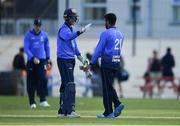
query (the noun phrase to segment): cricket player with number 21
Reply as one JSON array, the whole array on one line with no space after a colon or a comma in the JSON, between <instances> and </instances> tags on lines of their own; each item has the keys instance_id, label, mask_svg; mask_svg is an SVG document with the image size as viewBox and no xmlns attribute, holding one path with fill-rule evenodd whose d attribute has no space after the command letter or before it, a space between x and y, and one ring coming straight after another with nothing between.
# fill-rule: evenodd
<instances>
[{"instance_id":1,"label":"cricket player with number 21","mask_svg":"<svg viewBox=\"0 0 180 126\"><path fill-rule=\"evenodd\" d=\"M100 56L101 58L101 74L102 78L103 96L103 102L105 110L102 114L97 115L97 118L113 118L118 117L121 113L121 112L124 107L124 106L119 100L116 92L114 88L113 87L113 81L116 73L119 68L120 59L122 46L123 44L123 40L124 38L121 32L117 30L116 26L115 28L116 19L116 15L113 13L109 13L104 16L105 20L105 25L106 29L105 31L101 33L100 39L96 47L96 48L89 65L82 70L86 71L97 61ZM112 103L114 103L114 109L113 111Z\"/></svg>"}]
</instances>

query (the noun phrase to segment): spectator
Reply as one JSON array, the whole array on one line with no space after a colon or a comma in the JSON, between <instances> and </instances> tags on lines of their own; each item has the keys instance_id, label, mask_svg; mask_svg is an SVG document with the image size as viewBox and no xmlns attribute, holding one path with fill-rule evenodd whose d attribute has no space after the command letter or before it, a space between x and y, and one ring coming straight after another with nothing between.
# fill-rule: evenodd
<instances>
[{"instance_id":1,"label":"spectator","mask_svg":"<svg viewBox=\"0 0 180 126\"><path fill-rule=\"evenodd\" d=\"M26 90L25 78L26 76L26 68L24 54L24 48L22 47L19 48L19 53L15 55L14 59L13 60L13 67L14 73L15 71L17 75L18 73L19 81L20 85L18 85L19 89L19 95L25 95L26 93L25 89Z\"/></svg>"},{"instance_id":2,"label":"spectator","mask_svg":"<svg viewBox=\"0 0 180 126\"><path fill-rule=\"evenodd\" d=\"M53 91L52 93L53 87L53 81L52 68L53 65L51 59L48 64L46 72L47 82L47 94L48 96L52 96L53 94L52 95Z\"/></svg>"},{"instance_id":3,"label":"spectator","mask_svg":"<svg viewBox=\"0 0 180 126\"><path fill-rule=\"evenodd\" d=\"M143 93L143 98L147 98L146 97L148 93L150 99L151 98L153 97L153 86L151 82L152 82L151 79L150 75L148 71L147 70L143 76L145 82L143 86L140 87L140 88Z\"/></svg>"},{"instance_id":4,"label":"spectator","mask_svg":"<svg viewBox=\"0 0 180 126\"><path fill-rule=\"evenodd\" d=\"M16 70L25 70L26 68L24 54L24 48L22 47L20 48L19 49L19 53L15 55L14 59L13 60L13 69Z\"/></svg>"},{"instance_id":5,"label":"spectator","mask_svg":"<svg viewBox=\"0 0 180 126\"><path fill-rule=\"evenodd\" d=\"M148 71L150 75L150 78L153 84L154 83L156 87L157 85L158 92L158 96L162 95L161 94L161 88L160 81L162 76L161 69L161 62L159 58L158 59L158 54L156 50L153 51L153 56L150 58L148 60L149 65L148 66Z\"/></svg>"},{"instance_id":6,"label":"spectator","mask_svg":"<svg viewBox=\"0 0 180 126\"><path fill-rule=\"evenodd\" d=\"M171 82L172 86L175 91L176 89L175 90L176 85L174 82L174 74L172 69L175 67L175 60L173 54L171 53L171 49L169 46L166 51L166 54L162 57L161 62L162 68L161 66L162 70L162 74L163 78L162 76L164 83L162 89L162 93L163 91L163 90L165 86L165 85L167 82Z\"/></svg>"}]
</instances>

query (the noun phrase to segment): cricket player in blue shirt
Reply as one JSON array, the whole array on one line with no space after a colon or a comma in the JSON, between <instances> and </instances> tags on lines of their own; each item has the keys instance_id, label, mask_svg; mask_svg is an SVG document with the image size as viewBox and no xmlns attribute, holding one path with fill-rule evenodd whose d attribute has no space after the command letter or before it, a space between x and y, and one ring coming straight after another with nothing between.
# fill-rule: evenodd
<instances>
[{"instance_id":1,"label":"cricket player in blue shirt","mask_svg":"<svg viewBox=\"0 0 180 126\"><path fill-rule=\"evenodd\" d=\"M45 65L47 65L50 60L50 52L48 34L43 31L41 31L41 24L42 24L40 19L35 19L34 22L34 28L26 33L24 39L24 49L27 56L28 61L27 62L27 90L29 99L30 107L31 108L33 109L36 108L35 95L35 91L36 89L39 94L40 100L40 106L44 107L48 107L50 106L46 100L45 95L46 89L46 85L47 81L46 78L46 74Z\"/></svg>"},{"instance_id":2,"label":"cricket player in blue shirt","mask_svg":"<svg viewBox=\"0 0 180 126\"><path fill-rule=\"evenodd\" d=\"M84 29L83 27L80 31L76 31L74 27L78 20L78 16L76 10L72 8L69 8L64 11L64 15L63 15L65 22L60 28L58 32L57 39L57 62L61 78L60 97L60 106L58 112L58 117L64 117L64 116L72 118L80 117L75 111L75 95L76 89L75 91L74 75L75 59L75 55L84 65L87 64L88 64L88 60L82 57L80 52L77 46L76 39L79 35L86 31L85 27Z\"/></svg>"},{"instance_id":3,"label":"cricket player in blue shirt","mask_svg":"<svg viewBox=\"0 0 180 126\"><path fill-rule=\"evenodd\" d=\"M114 88L113 87L113 81L115 76L118 69L120 69L119 67L121 52L122 47L124 38L121 32L117 30L115 26L116 20L116 15L113 13L109 13L104 16L105 20L105 26L107 30L106 30L101 34L100 39L98 43L89 65L83 69L86 71L97 61L100 56L101 58L101 70L103 93L103 102L105 110L103 114L101 114L97 115L97 118L112 118L116 117L120 115L122 110L124 107L124 106L119 100L116 92ZM112 103L114 103L114 112L113 110Z\"/></svg>"}]
</instances>

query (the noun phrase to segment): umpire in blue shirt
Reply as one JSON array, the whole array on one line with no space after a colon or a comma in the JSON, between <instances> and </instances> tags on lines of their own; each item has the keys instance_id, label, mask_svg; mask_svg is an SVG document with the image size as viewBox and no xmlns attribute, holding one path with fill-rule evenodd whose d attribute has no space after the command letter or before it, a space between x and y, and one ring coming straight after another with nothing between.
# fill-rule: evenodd
<instances>
[{"instance_id":1,"label":"umpire in blue shirt","mask_svg":"<svg viewBox=\"0 0 180 126\"><path fill-rule=\"evenodd\" d=\"M46 75L46 69L45 65L48 64L50 58L50 54L49 41L47 33L43 31L41 31L41 25L42 23L40 19L35 19L34 22L34 28L26 33L24 39L24 49L27 56L28 61L27 62L27 90L29 99L30 107L31 108L33 109L36 108L35 95L35 93L36 89L39 94L40 100L40 106L44 107L48 107L50 106L46 100L45 96L46 88L46 82L47 84Z\"/></svg>"},{"instance_id":2,"label":"umpire in blue shirt","mask_svg":"<svg viewBox=\"0 0 180 126\"><path fill-rule=\"evenodd\" d=\"M124 107L124 106L119 100L116 92L114 88L113 87L113 81L117 71L119 68L120 59L122 46L123 44L123 38L124 40L122 33L116 29L118 28L115 27L116 19L116 15L113 13L109 13L104 16L105 20L105 25L106 29L105 31L101 33L100 39L98 43L92 58L90 62L90 65L84 68L85 71L89 69L91 65L95 64L99 57L101 57L101 70L103 93L103 102L105 110L103 114L101 114L97 115L97 118L112 118L116 117L120 115L122 110ZM113 110L112 103L114 103L114 112Z\"/></svg>"},{"instance_id":3,"label":"umpire in blue shirt","mask_svg":"<svg viewBox=\"0 0 180 126\"><path fill-rule=\"evenodd\" d=\"M58 111L58 117L64 117L64 116L72 118L80 117L75 111L75 92L76 92L75 88L74 77L75 57L76 56L84 65L88 63L88 62L89 61L82 57L77 45L76 40L77 37L81 34L87 30L84 28L83 27L80 31L76 31L74 27L74 26L78 21L78 16L76 10L72 8L69 8L64 11L64 15L63 15L65 22L60 28L58 32L57 39L57 62L61 78L60 97L60 107Z\"/></svg>"}]
</instances>

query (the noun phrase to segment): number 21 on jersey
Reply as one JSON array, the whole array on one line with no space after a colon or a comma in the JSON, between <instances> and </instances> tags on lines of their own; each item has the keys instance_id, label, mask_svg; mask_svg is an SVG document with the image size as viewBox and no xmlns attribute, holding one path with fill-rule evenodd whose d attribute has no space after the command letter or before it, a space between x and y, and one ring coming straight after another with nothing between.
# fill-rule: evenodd
<instances>
[{"instance_id":1,"label":"number 21 on jersey","mask_svg":"<svg viewBox=\"0 0 180 126\"><path fill-rule=\"evenodd\" d=\"M114 51L115 50L119 50L120 49L122 45L122 40L124 39L115 39L114 43L115 43Z\"/></svg>"}]
</instances>

